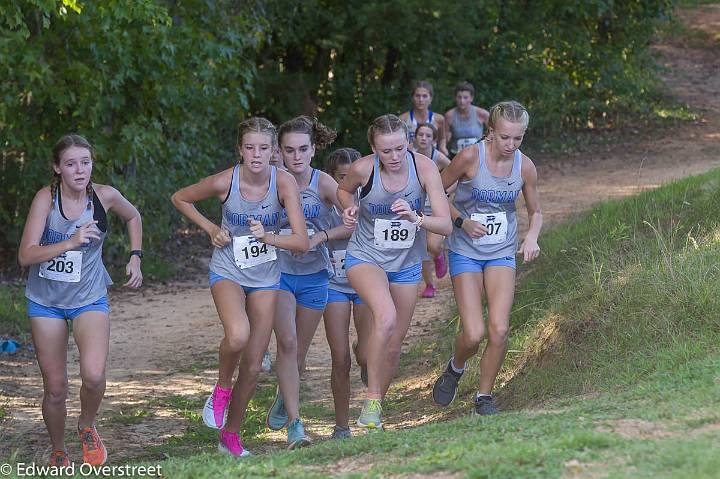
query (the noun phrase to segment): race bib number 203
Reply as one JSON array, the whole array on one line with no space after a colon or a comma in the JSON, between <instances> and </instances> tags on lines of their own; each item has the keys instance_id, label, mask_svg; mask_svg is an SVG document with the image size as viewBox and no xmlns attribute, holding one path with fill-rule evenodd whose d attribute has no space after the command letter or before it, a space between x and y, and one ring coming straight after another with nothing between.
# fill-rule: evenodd
<instances>
[{"instance_id":1,"label":"race bib number 203","mask_svg":"<svg viewBox=\"0 0 720 479\"><path fill-rule=\"evenodd\" d=\"M56 281L72 283L76 283L80 281L82 264L82 251L68 251L52 259L41 264L39 271L39 276L46 279Z\"/></svg>"}]
</instances>

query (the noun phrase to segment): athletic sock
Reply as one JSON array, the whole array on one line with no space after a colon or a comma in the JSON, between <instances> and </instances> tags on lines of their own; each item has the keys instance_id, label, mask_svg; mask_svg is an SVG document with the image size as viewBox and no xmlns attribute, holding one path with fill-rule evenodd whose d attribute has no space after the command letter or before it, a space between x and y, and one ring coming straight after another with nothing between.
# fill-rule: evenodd
<instances>
[{"instance_id":1,"label":"athletic sock","mask_svg":"<svg viewBox=\"0 0 720 479\"><path fill-rule=\"evenodd\" d=\"M448 362L447 371L458 379L463 375L465 368L460 369L456 368L453 362L453 358Z\"/></svg>"},{"instance_id":2,"label":"athletic sock","mask_svg":"<svg viewBox=\"0 0 720 479\"><path fill-rule=\"evenodd\" d=\"M491 394L479 393L479 391L476 395L476 401L480 400L481 398L488 399L492 399L492 395Z\"/></svg>"}]
</instances>

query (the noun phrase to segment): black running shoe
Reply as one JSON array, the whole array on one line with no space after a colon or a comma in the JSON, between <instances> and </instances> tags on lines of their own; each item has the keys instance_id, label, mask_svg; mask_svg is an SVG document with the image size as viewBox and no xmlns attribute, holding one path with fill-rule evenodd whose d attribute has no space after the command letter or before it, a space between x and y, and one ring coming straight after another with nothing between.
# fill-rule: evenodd
<instances>
[{"instance_id":1,"label":"black running shoe","mask_svg":"<svg viewBox=\"0 0 720 479\"><path fill-rule=\"evenodd\" d=\"M451 370L451 367L448 363L448 366L442 374L435 382L432 393L433 399L439 406L448 406L455 400L459 380L463 373L458 374Z\"/></svg>"},{"instance_id":2,"label":"black running shoe","mask_svg":"<svg viewBox=\"0 0 720 479\"><path fill-rule=\"evenodd\" d=\"M480 396L475 399L474 403L473 414L478 415L495 415L499 413L498 409L494 403L492 396Z\"/></svg>"}]
</instances>

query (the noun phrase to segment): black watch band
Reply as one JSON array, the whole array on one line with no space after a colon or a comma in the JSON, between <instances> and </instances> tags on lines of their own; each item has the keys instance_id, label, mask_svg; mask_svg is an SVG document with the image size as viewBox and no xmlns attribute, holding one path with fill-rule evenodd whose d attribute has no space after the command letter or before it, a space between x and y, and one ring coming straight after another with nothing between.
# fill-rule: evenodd
<instances>
[{"instance_id":1,"label":"black watch band","mask_svg":"<svg viewBox=\"0 0 720 479\"><path fill-rule=\"evenodd\" d=\"M462 228L463 223L465 218L459 217L453 221L454 226L458 228Z\"/></svg>"},{"instance_id":2,"label":"black watch band","mask_svg":"<svg viewBox=\"0 0 720 479\"><path fill-rule=\"evenodd\" d=\"M138 256L141 260L143 258L143 254L142 250L132 250L130 253L130 257L134 256Z\"/></svg>"}]
</instances>

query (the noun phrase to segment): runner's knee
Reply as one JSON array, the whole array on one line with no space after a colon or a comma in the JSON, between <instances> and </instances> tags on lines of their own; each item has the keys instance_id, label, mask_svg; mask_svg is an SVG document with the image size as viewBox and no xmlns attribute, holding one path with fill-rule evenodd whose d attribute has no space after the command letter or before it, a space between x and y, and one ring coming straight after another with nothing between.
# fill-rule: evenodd
<instances>
[{"instance_id":1,"label":"runner's knee","mask_svg":"<svg viewBox=\"0 0 720 479\"><path fill-rule=\"evenodd\" d=\"M468 327L463 329L463 338L465 343L470 347L474 349L477 349L484 338L485 334L484 327L480 326L478 327Z\"/></svg>"},{"instance_id":2,"label":"runner's knee","mask_svg":"<svg viewBox=\"0 0 720 479\"><path fill-rule=\"evenodd\" d=\"M509 329L508 325L490 325L489 330L489 336L488 340L493 344L498 344L498 345L507 343L509 333Z\"/></svg>"},{"instance_id":3,"label":"runner's knee","mask_svg":"<svg viewBox=\"0 0 720 479\"><path fill-rule=\"evenodd\" d=\"M283 355L297 355L297 339L295 335L291 333L284 333L282 334L276 334L277 346L278 354Z\"/></svg>"},{"instance_id":4,"label":"runner's knee","mask_svg":"<svg viewBox=\"0 0 720 479\"><path fill-rule=\"evenodd\" d=\"M247 346L248 340L248 334L244 332L239 331L237 332L231 332L225 336L227 346L231 349L231 351L236 353L241 351Z\"/></svg>"},{"instance_id":5,"label":"runner's knee","mask_svg":"<svg viewBox=\"0 0 720 479\"><path fill-rule=\"evenodd\" d=\"M60 405L64 404L67 397L68 389L68 385L67 381L52 381L45 385L45 400L54 405Z\"/></svg>"},{"instance_id":6,"label":"runner's knee","mask_svg":"<svg viewBox=\"0 0 720 479\"><path fill-rule=\"evenodd\" d=\"M382 311L375 319L375 328L377 332L385 338L390 338L394 331L397 321L397 316L395 311Z\"/></svg>"},{"instance_id":7,"label":"runner's knee","mask_svg":"<svg viewBox=\"0 0 720 479\"><path fill-rule=\"evenodd\" d=\"M103 371L89 371L82 373L82 387L95 391L104 389L106 384L106 379L105 375Z\"/></svg>"},{"instance_id":8,"label":"runner's knee","mask_svg":"<svg viewBox=\"0 0 720 479\"><path fill-rule=\"evenodd\" d=\"M351 359L350 355L349 350L344 354L332 355L332 369L333 373L345 375L349 374L351 367Z\"/></svg>"}]
</instances>

